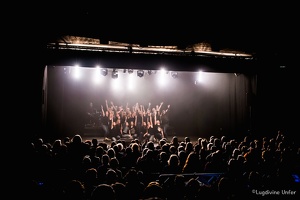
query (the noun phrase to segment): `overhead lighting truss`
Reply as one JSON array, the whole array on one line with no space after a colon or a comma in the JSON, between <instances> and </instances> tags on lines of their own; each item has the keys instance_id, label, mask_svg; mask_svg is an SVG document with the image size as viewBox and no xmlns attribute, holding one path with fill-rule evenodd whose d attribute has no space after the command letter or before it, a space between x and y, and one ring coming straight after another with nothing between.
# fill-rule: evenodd
<instances>
[{"instance_id":1,"label":"overhead lighting truss","mask_svg":"<svg viewBox=\"0 0 300 200\"><path fill-rule=\"evenodd\" d=\"M189 48L181 50L176 47L178 46L154 46L142 47L139 45L134 45L123 43L101 44L90 44L70 43L62 42L58 43L57 42L53 43L48 43L47 48L50 49L59 49L63 50L66 49L70 50L87 51L113 52L116 53L128 53L128 48L130 45L130 53L135 54L161 54L166 55L189 56L194 56L211 57L234 58L253 59L253 56L251 54L235 52L226 52L206 51L202 49L197 49Z\"/></svg>"}]
</instances>

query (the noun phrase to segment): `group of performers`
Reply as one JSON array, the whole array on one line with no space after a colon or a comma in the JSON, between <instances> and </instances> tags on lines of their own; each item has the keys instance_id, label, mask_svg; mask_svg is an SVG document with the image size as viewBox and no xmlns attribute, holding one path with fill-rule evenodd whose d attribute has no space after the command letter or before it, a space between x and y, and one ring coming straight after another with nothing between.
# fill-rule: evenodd
<instances>
[{"instance_id":1,"label":"group of performers","mask_svg":"<svg viewBox=\"0 0 300 200\"><path fill-rule=\"evenodd\" d=\"M162 108L164 103L162 102L158 105L151 107L151 103L146 107L137 103L129 108L128 102L125 107L121 106L115 106L111 101L109 106L107 99L105 102L105 106L101 105L101 107L99 110L95 109L92 101L89 106L89 111L87 112L89 117L89 124L93 126L99 126L104 133L105 141L113 140L117 140L123 138L134 139L153 141L158 141L163 138L167 138L168 132L170 127L169 118L170 105L166 105L165 109Z\"/></svg>"}]
</instances>

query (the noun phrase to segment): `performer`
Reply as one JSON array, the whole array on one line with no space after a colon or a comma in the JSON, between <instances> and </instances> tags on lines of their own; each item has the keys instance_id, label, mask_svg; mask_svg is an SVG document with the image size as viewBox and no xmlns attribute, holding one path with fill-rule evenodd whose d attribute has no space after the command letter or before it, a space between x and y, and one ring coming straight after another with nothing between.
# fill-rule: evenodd
<instances>
[{"instance_id":1,"label":"performer","mask_svg":"<svg viewBox=\"0 0 300 200\"><path fill-rule=\"evenodd\" d=\"M101 124L101 128L103 129L104 133L104 140L106 141L110 140L109 137L110 131L110 127L113 125L111 125L113 117L109 111L108 110L104 111L102 104L101 107L102 114L100 122Z\"/></svg>"},{"instance_id":2,"label":"performer","mask_svg":"<svg viewBox=\"0 0 300 200\"><path fill-rule=\"evenodd\" d=\"M114 141L116 141L120 139L122 135L121 132L121 124L119 119L116 120L118 121L113 121L113 118L111 118L111 125L110 129L111 127L110 133L111 139Z\"/></svg>"},{"instance_id":3,"label":"performer","mask_svg":"<svg viewBox=\"0 0 300 200\"><path fill-rule=\"evenodd\" d=\"M162 140L160 139L165 138L163 129L160 123L160 120L156 120L156 122L153 128L154 130L154 139L157 141Z\"/></svg>"},{"instance_id":4,"label":"performer","mask_svg":"<svg viewBox=\"0 0 300 200\"><path fill-rule=\"evenodd\" d=\"M160 115L160 122L163 129L164 135L166 139L168 136L168 132L170 129L171 128L170 125L169 112L168 112L170 109L170 104L169 106L168 104L167 109L163 110L162 111Z\"/></svg>"},{"instance_id":5,"label":"performer","mask_svg":"<svg viewBox=\"0 0 300 200\"><path fill-rule=\"evenodd\" d=\"M87 125L92 126L96 126L97 120L97 114L98 112L96 108L94 108L93 102L90 102L89 104L89 108L87 110L87 117L88 115Z\"/></svg>"}]
</instances>

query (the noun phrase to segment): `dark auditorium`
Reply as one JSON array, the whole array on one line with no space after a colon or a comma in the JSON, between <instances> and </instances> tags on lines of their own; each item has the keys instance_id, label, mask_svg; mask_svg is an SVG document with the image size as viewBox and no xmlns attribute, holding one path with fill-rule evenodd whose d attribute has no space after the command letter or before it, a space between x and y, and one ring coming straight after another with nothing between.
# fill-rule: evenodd
<instances>
[{"instance_id":1,"label":"dark auditorium","mask_svg":"<svg viewBox=\"0 0 300 200\"><path fill-rule=\"evenodd\" d=\"M299 199L300 187L300 149L297 107L299 103L295 67L294 43L299 38L293 37L292 29L273 12L268 25L262 24L264 14L257 13L261 18L251 18L245 13L219 13L218 20L203 20L203 16L174 16L164 20L162 16L142 16L135 11L108 21L98 8L75 6L72 10L62 9L52 13L53 19L46 19L38 32L41 37L38 47L39 60L31 63L31 88L35 93L30 109L33 114L25 128L29 129L27 144L28 153L25 170L28 199L94 200L102 199L115 200L127 199L134 200L192 200L208 198L232 200L245 199ZM241 18L244 23L224 22L231 15ZM141 20L132 20L131 16Z\"/></svg>"}]
</instances>

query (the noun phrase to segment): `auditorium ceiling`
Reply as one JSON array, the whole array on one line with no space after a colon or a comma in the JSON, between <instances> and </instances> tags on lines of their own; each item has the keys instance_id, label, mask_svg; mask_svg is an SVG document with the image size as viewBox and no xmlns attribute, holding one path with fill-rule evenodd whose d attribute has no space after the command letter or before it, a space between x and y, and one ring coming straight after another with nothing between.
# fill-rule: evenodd
<instances>
[{"instance_id":1,"label":"auditorium ceiling","mask_svg":"<svg viewBox=\"0 0 300 200\"><path fill-rule=\"evenodd\" d=\"M112 10L111 15L106 12L101 12L97 7L89 6L76 6L71 9L57 10L51 14L51 19L46 20L46 27L44 33L44 40L52 49L54 44L60 44L64 48L73 48L75 43L77 49L95 50L96 49L108 49L113 51L117 48L123 49L121 52L126 48L126 52L159 52L167 54L171 52L175 54L190 53L197 53L203 56L210 56L217 57L221 56L236 57L244 59L275 60L282 65L290 64L295 57L294 48L298 40L297 27L291 24L296 21L294 14L287 12L283 15L278 5L276 9L266 11L262 7L255 10L233 9L210 13L208 10L200 12L193 12L189 14L169 11L162 13L148 13L142 10L127 12L119 12ZM77 44L83 45L80 48Z\"/></svg>"}]
</instances>

